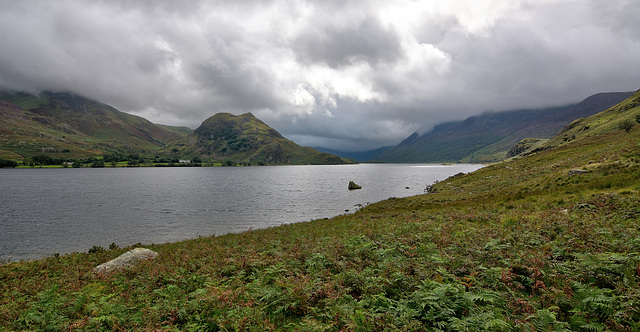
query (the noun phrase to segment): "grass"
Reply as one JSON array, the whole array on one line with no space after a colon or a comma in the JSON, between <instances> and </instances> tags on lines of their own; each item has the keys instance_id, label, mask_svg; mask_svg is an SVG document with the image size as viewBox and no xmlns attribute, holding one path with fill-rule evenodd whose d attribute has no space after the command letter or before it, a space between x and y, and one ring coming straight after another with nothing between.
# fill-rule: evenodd
<instances>
[{"instance_id":1,"label":"grass","mask_svg":"<svg viewBox=\"0 0 640 332\"><path fill-rule=\"evenodd\" d=\"M95 276L92 268L127 251L125 247L0 265L0 330L128 330L207 331L301 330L318 331L570 331L640 331L640 126L636 125L628 132L615 129L596 135L587 135L553 148L502 163L494 164L467 175L458 175L434 185L436 193L400 199L391 199L367 206L355 214L216 237L204 237L176 243L145 246L161 254L155 260L142 263L138 268L120 271L108 276ZM590 172L569 176L570 169L584 169Z\"/></svg>"},{"instance_id":2,"label":"grass","mask_svg":"<svg viewBox=\"0 0 640 332\"><path fill-rule=\"evenodd\" d=\"M39 107L46 104L49 100L49 94L43 94L36 96L24 93L0 92L0 100L6 100L26 110L31 110Z\"/></svg>"}]
</instances>

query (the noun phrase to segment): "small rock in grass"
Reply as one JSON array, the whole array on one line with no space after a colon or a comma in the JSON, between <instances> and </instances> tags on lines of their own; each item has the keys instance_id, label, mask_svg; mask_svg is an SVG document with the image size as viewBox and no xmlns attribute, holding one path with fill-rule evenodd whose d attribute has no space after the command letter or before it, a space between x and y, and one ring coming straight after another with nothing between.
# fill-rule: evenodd
<instances>
[{"instance_id":1,"label":"small rock in grass","mask_svg":"<svg viewBox=\"0 0 640 332\"><path fill-rule=\"evenodd\" d=\"M589 172L588 170L576 169L572 169L569 171L569 175L577 175L586 173L590 173Z\"/></svg>"}]
</instances>

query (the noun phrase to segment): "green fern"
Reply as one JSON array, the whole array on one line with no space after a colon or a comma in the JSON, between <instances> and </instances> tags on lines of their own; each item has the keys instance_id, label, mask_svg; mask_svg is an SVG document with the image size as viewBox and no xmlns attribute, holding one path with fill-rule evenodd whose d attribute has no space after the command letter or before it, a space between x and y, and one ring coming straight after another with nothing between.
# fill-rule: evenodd
<instances>
[{"instance_id":1,"label":"green fern","mask_svg":"<svg viewBox=\"0 0 640 332\"><path fill-rule=\"evenodd\" d=\"M31 307L23 313L19 319L19 322L22 328L28 330L57 330L56 326L60 326L60 324L69 320L65 315L63 315L65 304L65 299L59 292L59 287L56 285L37 294L38 299Z\"/></svg>"},{"instance_id":2,"label":"green fern","mask_svg":"<svg viewBox=\"0 0 640 332\"><path fill-rule=\"evenodd\" d=\"M612 290L592 287L577 283L575 286L575 292L576 298L580 299L580 302L577 307L576 312L590 313L602 318L607 318L612 316L616 311L618 303Z\"/></svg>"},{"instance_id":3,"label":"green fern","mask_svg":"<svg viewBox=\"0 0 640 332\"><path fill-rule=\"evenodd\" d=\"M568 323L559 321L557 319L557 314L552 310L558 310L558 307L553 307L537 310L535 315L530 316L526 319L533 325L533 331L570 331L570 327Z\"/></svg>"},{"instance_id":4,"label":"green fern","mask_svg":"<svg viewBox=\"0 0 640 332\"><path fill-rule=\"evenodd\" d=\"M503 301L503 296L497 292L489 291L485 291L478 293L466 293L466 297L471 301L479 305L496 304Z\"/></svg>"}]
</instances>

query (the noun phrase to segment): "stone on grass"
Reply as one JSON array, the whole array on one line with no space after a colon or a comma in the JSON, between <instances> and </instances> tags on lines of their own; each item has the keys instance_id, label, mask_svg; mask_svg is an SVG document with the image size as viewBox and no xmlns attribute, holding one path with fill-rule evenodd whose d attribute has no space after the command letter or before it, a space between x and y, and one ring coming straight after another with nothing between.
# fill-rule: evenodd
<instances>
[{"instance_id":1,"label":"stone on grass","mask_svg":"<svg viewBox=\"0 0 640 332\"><path fill-rule=\"evenodd\" d=\"M129 268L133 267L140 262L153 259L158 256L158 253L146 248L135 248L125 253L120 256L105 263L101 264L94 268L93 272L97 274L108 274L112 272L120 269Z\"/></svg>"}]
</instances>

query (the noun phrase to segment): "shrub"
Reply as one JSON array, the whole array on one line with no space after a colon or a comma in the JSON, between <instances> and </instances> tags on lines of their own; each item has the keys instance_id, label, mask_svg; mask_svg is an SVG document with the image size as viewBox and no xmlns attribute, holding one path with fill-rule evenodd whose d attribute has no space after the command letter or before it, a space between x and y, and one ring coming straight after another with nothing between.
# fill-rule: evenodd
<instances>
[{"instance_id":1,"label":"shrub","mask_svg":"<svg viewBox=\"0 0 640 332\"><path fill-rule=\"evenodd\" d=\"M92 246L88 251L88 253L100 253L105 251L105 249L103 247L99 246Z\"/></svg>"},{"instance_id":2,"label":"shrub","mask_svg":"<svg viewBox=\"0 0 640 332\"><path fill-rule=\"evenodd\" d=\"M618 126L619 129L624 130L628 133L629 132L633 129L634 125L632 121L628 120L624 120L626 121L621 122Z\"/></svg>"},{"instance_id":3,"label":"shrub","mask_svg":"<svg viewBox=\"0 0 640 332\"><path fill-rule=\"evenodd\" d=\"M8 160L0 159L0 168L13 168L18 166L18 163L14 161L10 160Z\"/></svg>"}]
</instances>

